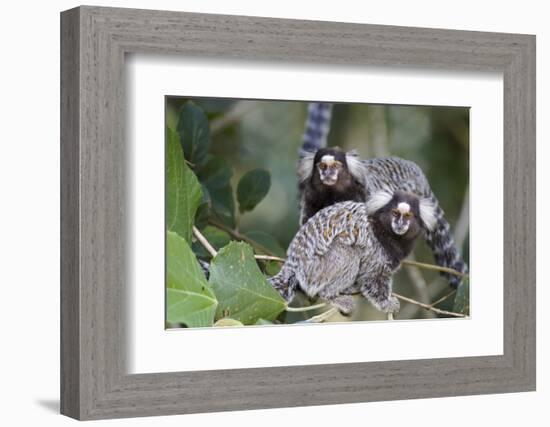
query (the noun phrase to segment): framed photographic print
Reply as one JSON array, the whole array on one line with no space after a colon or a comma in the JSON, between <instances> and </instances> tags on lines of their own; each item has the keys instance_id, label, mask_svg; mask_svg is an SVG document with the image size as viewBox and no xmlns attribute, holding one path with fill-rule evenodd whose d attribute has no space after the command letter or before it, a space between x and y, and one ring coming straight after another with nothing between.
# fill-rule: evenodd
<instances>
[{"instance_id":1,"label":"framed photographic print","mask_svg":"<svg viewBox=\"0 0 550 427\"><path fill-rule=\"evenodd\" d=\"M535 390L535 36L79 6L61 14L61 159L62 163L61 412L78 420L204 412Z\"/></svg>"}]
</instances>

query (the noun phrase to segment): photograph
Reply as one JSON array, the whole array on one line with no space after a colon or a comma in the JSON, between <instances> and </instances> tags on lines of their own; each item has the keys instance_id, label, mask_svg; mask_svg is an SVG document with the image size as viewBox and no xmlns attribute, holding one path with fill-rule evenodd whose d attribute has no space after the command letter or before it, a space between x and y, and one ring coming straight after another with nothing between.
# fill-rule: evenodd
<instances>
[{"instance_id":1,"label":"photograph","mask_svg":"<svg viewBox=\"0 0 550 427\"><path fill-rule=\"evenodd\" d=\"M383 105L360 103L344 103L165 96L165 228L166 328L230 327L422 319L464 319L470 316L468 263L469 249L469 107L461 106Z\"/></svg>"}]
</instances>

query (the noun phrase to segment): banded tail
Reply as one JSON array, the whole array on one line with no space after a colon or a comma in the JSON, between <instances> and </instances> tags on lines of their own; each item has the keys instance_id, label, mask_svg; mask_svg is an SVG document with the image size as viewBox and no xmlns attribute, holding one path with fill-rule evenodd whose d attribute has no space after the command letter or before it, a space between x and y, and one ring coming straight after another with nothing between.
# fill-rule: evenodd
<instances>
[{"instance_id":1,"label":"banded tail","mask_svg":"<svg viewBox=\"0 0 550 427\"><path fill-rule=\"evenodd\" d=\"M433 254L436 264L440 266L450 268L465 274L468 272L468 267L462 258L456 246L450 229L450 225L445 218L443 212L434 196L433 197L436 207L436 215L437 221L435 227L430 231L426 231L425 239ZM440 274L447 279L451 287L455 289L460 285L462 278L459 276L451 273L441 272Z\"/></svg>"},{"instance_id":2,"label":"banded tail","mask_svg":"<svg viewBox=\"0 0 550 427\"><path fill-rule=\"evenodd\" d=\"M315 152L319 149L327 146L327 137L330 130L330 126L332 115L332 110L333 104L329 103L314 102L309 103L307 116L300 154L311 152Z\"/></svg>"}]
</instances>

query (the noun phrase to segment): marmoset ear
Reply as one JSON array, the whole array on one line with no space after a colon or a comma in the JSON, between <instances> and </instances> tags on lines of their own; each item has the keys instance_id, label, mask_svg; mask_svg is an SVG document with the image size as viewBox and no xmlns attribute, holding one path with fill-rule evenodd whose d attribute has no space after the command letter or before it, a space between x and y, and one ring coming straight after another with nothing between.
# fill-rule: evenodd
<instances>
[{"instance_id":1,"label":"marmoset ear","mask_svg":"<svg viewBox=\"0 0 550 427\"><path fill-rule=\"evenodd\" d=\"M386 191L381 190L372 194L372 196L367 200L366 205L368 215L372 215L380 209L388 204L393 198L393 194Z\"/></svg>"},{"instance_id":2,"label":"marmoset ear","mask_svg":"<svg viewBox=\"0 0 550 427\"><path fill-rule=\"evenodd\" d=\"M299 161L298 160L297 173L299 182L301 183L305 181L311 177L313 171L315 152L305 151L301 151Z\"/></svg>"},{"instance_id":3,"label":"marmoset ear","mask_svg":"<svg viewBox=\"0 0 550 427\"><path fill-rule=\"evenodd\" d=\"M429 231L433 231L434 228L437 222L436 210L436 206L434 204L430 199L426 198L419 199L419 210L421 219L425 226Z\"/></svg>"},{"instance_id":4,"label":"marmoset ear","mask_svg":"<svg viewBox=\"0 0 550 427\"><path fill-rule=\"evenodd\" d=\"M357 151L356 150L352 150L346 153L346 161L349 170L352 176L360 182L360 183L365 184L365 180L367 171L365 164L361 160Z\"/></svg>"}]
</instances>

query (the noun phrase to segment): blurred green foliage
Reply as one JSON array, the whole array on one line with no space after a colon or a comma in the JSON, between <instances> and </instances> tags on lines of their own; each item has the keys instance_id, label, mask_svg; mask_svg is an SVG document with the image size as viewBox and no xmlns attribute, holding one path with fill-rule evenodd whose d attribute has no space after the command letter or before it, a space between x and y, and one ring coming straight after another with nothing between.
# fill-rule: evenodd
<instances>
[{"instance_id":1,"label":"blurred green foliage","mask_svg":"<svg viewBox=\"0 0 550 427\"><path fill-rule=\"evenodd\" d=\"M166 97L167 150L167 224L170 229L171 195L170 177L175 171L173 144L177 136L186 160L186 168L194 173L200 184L200 201L194 193L193 206L196 211L195 224L218 251L227 246L230 239L253 243L257 253L284 256L285 249L298 229L298 195L295 167L307 113L307 102L298 102ZM414 161L423 169L455 233L455 237L467 263L469 254L469 212L468 195L469 173L469 109L464 107L378 105L362 104L335 104L328 144L346 149L356 149L362 157L397 156ZM449 293L448 285L436 272L404 267L394 277L394 291L426 303L433 302ZM218 304L216 320L222 324L261 324L275 320L274 315L266 310L253 316L225 312ZM464 286L437 305L440 309L469 313L469 288ZM334 316L331 321L385 319L384 315L359 297L358 308L351 319ZM398 318L434 317L434 313L410 304L403 304ZM277 322L293 323L316 313L289 313L281 306L273 310L278 313ZM202 245L189 237L188 231L181 231L197 257L207 260L212 258ZM425 243L418 241L414 255L417 260L432 264L433 258ZM261 269L267 276L277 273L279 265L273 262L259 262ZM312 303L300 295L293 305L308 305ZM258 270L252 273L254 286L261 282ZM215 280L221 280L219 270ZM250 248L241 250L248 254Z\"/></svg>"}]
</instances>

